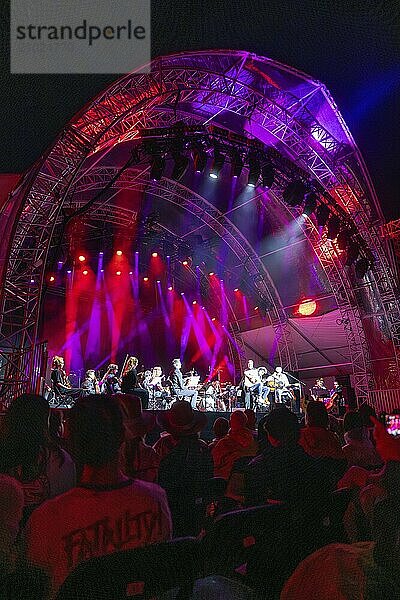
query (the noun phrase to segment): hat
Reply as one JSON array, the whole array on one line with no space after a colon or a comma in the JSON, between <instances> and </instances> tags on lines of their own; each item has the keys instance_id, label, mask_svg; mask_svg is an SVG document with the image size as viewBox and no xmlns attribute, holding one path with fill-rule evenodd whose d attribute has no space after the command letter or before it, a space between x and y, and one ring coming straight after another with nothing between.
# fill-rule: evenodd
<instances>
[{"instance_id":1,"label":"hat","mask_svg":"<svg viewBox=\"0 0 400 600\"><path fill-rule=\"evenodd\" d=\"M244 411L238 410L236 410L231 414L230 419L230 429L233 431L237 431L246 427L247 425L248 419L247 421L247 416Z\"/></svg>"},{"instance_id":2,"label":"hat","mask_svg":"<svg viewBox=\"0 0 400 600\"><path fill-rule=\"evenodd\" d=\"M143 412L142 408L141 399L137 396L129 394L115 394L114 399L118 402L123 418L124 427L128 438L141 437L152 430L155 425L155 417L153 413L147 411Z\"/></svg>"},{"instance_id":3,"label":"hat","mask_svg":"<svg viewBox=\"0 0 400 600\"><path fill-rule=\"evenodd\" d=\"M180 400L174 402L169 410L159 413L157 417L157 423L163 428L173 435L180 436L185 436L200 432L205 426L207 422L207 416L203 413L193 409L188 401Z\"/></svg>"}]
</instances>

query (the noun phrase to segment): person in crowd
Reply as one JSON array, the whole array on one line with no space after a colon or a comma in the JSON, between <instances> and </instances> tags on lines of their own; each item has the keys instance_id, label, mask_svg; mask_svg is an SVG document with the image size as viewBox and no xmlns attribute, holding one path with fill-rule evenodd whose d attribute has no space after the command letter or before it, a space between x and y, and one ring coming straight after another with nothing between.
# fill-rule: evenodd
<instances>
[{"instance_id":1,"label":"person in crowd","mask_svg":"<svg viewBox=\"0 0 400 600\"><path fill-rule=\"evenodd\" d=\"M82 383L82 388L86 394L96 394L100 393L100 387L96 377L95 371L91 369L86 371L85 378Z\"/></svg>"},{"instance_id":2,"label":"person in crowd","mask_svg":"<svg viewBox=\"0 0 400 600\"><path fill-rule=\"evenodd\" d=\"M17 557L17 552L15 544L23 516L24 500L24 493L21 485L16 479L6 475L0 475L0 578L14 570Z\"/></svg>"},{"instance_id":3,"label":"person in crowd","mask_svg":"<svg viewBox=\"0 0 400 600\"><path fill-rule=\"evenodd\" d=\"M358 411L350 411L345 414L343 425L344 427L344 436L346 444L343 448L343 451L348 463L349 468L353 465L363 467L367 469L375 469L382 466L382 459L378 454L370 437L369 431L363 424L362 417Z\"/></svg>"},{"instance_id":4,"label":"person in crowd","mask_svg":"<svg viewBox=\"0 0 400 600\"><path fill-rule=\"evenodd\" d=\"M106 395L112 395L121 392L121 381L118 375L118 364L111 363L108 367L106 372L102 380L101 384L101 388Z\"/></svg>"},{"instance_id":5,"label":"person in crowd","mask_svg":"<svg viewBox=\"0 0 400 600\"><path fill-rule=\"evenodd\" d=\"M175 536L188 535L195 535L199 533L201 515L204 507L197 504L196 499L202 495L204 485L213 475L213 468L211 456L208 447L198 436L208 422L205 413L193 410L190 403L186 401L176 401L169 410L160 412L157 418L159 425L171 433L177 442L174 447L160 462L159 473L159 484L166 490L172 516Z\"/></svg>"},{"instance_id":6,"label":"person in crowd","mask_svg":"<svg viewBox=\"0 0 400 600\"><path fill-rule=\"evenodd\" d=\"M374 504L371 541L348 544L331 544L316 551L300 563L286 583L281 594L281 600L315 600L325 598L336 600L353 600L391 598L399 598L400 556L400 501L399 484L391 489L386 498ZM387 433L383 425L372 417L375 426L374 435L378 452L387 463L400 463L400 441Z\"/></svg>"},{"instance_id":7,"label":"person in crowd","mask_svg":"<svg viewBox=\"0 0 400 600\"><path fill-rule=\"evenodd\" d=\"M133 548L170 539L172 530L170 513L165 492L155 484L129 478L119 469L119 451L124 435L123 419L118 403L114 398L103 395L92 395L81 398L71 410L70 421L71 440L77 460L83 467L79 485L65 493L44 503L33 512L27 524L25 534L26 556L29 563L44 570L50 576L53 595L69 573L83 560L124 549Z\"/></svg>"},{"instance_id":8,"label":"person in crowd","mask_svg":"<svg viewBox=\"0 0 400 600\"><path fill-rule=\"evenodd\" d=\"M367 428L369 432L371 441L374 443L374 439L373 434L374 427L371 418L372 417L376 418L376 412L373 407L372 407L366 402L364 402L359 406L358 411L360 415L363 426Z\"/></svg>"},{"instance_id":9,"label":"person in crowd","mask_svg":"<svg viewBox=\"0 0 400 600\"><path fill-rule=\"evenodd\" d=\"M197 390L189 389L185 387L181 370L182 365L180 360L181 359L177 358L172 361L172 370L169 375L168 379L171 385L171 390L176 396L181 397L188 398L190 402L193 409L196 409L197 405Z\"/></svg>"},{"instance_id":10,"label":"person in crowd","mask_svg":"<svg viewBox=\"0 0 400 600\"><path fill-rule=\"evenodd\" d=\"M36 507L49 498L52 498L72 488L76 482L75 466L70 455L55 442L51 440L49 433L49 415L50 411L48 403L42 396L30 394L23 394L15 399L8 409L1 424L0 437L0 471L17 479L21 484L24 494L24 512L26 516Z\"/></svg>"},{"instance_id":11,"label":"person in crowd","mask_svg":"<svg viewBox=\"0 0 400 600\"><path fill-rule=\"evenodd\" d=\"M131 355L126 362L125 368L122 377L122 382L121 389L122 393L127 394L134 395L140 398L144 409L148 409L149 399L149 394L148 390L143 388L139 386L138 382L137 371L137 367L139 362L137 358Z\"/></svg>"},{"instance_id":12,"label":"person in crowd","mask_svg":"<svg viewBox=\"0 0 400 600\"><path fill-rule=\"evenodd\" d=\"M249 456L254 457L257 453L258 446L253 434L248 427L247 415L242 410L235 410L230 417L230 429L227 435L222 438L215 446L212 451L214 466L214 473L215 477L221 477L228 481L234 463L240 458Z\"/></svg>"},{"instance_id":13,"label":"person in crowd","mask_svg":"<svg viewBox=\"0 0 400 600\"><path fill-rule=\"evenodd\" d=\"M221 439L228 433L229 429L229 420L223 417L219 417L215 419L213 426L214 438L209 444L209 448L211 452L213 449L220 439Z\"/></svg>"},{"instance_id":14,"label":"person in crowd","mask_svg":"<svg viewBox=\"0 0 400 600\"><path fill-rule=\"evenodd\" d=\"M339 440L335 434L329 430L329 419L328 412L324 404L319 401L311 400L306 407L306 426L301 429L299 443L306 453L314 457L329 457L335 459L344 460L344 455Z\"/></svg>"},{"instance_id":15,"label":"person in crowd","mask_svg":"<svg viewBox=\"0 0 400 600\"><path fill-rule=\"evenodd\" d=\"M257 439L257 423L256 412L252 409L245 408L244 412L247 418L247 427L252 433L255 439Z\"/></svg>"},{"instance_id":16,"label":"person in crowd","mask_svg":"<svg viewBox=\"0 0 400 600\"><path fill-rule=\"evenodd\" d=\"M156 451L150 446L145 443L145 438L146 434L153 430L155 425L155 416L149 411L143 412L140 398L136 396L123 394L117 394L114 398L117 400L122 411L125 431L125 440L122 444L120 452L120 466L126 475L147 481L153 482L157 481L160 458Z\"/></svg>"},{"instance_id":17,"label":"person in crowd","mask_svg":"<svg viewBox=\"0 0 400 600\"><path fill-rule=\"evenodd\" d=\"M300 427L296 415L284 406L280 406L271 411L265 418L264 427L269 444L262 454L253 459L248 466L245 473L245 486L244 493L246 504L251 505L263 504L268 499L285 501L290 504L301 505L311 511L313 506L322 505L330 489L330 476L322 466L321 460L308 455L298 443L300 438Z\"/></svg>"}]
</instances>

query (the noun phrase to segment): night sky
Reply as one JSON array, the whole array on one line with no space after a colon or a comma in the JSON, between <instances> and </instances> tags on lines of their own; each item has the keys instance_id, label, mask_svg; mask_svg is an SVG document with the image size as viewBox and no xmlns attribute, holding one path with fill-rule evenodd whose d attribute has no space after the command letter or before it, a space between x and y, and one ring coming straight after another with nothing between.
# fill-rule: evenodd
<instances>
[{"instance_id":1,"label":"night sky","mask_svg":"<svg viewBox=\"0 0 400 600\"><path fill-rule=\"evenodd\" d=\"M400 170L400 1L313 1L222 0L210 2L198 0L158 0L152 2L152 57L178 51L214 48L227 48L247 50L277 60L304 71L325 84L332 94L365 158L387 220L400 217L400 197L398 181ZM2 116L0 130L2 145L0 172L20 172L28 167L46 148L73 114L118 76L78 75L9 75L9 19L7 2L1 2L1 99Z\"/></svg>"}]
</instances>

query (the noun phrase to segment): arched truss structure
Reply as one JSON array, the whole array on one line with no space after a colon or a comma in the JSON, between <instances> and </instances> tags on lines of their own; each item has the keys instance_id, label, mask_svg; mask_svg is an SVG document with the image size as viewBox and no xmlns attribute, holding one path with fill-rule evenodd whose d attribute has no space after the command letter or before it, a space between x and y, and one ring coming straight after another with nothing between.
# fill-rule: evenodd
<instances>
[{"instance_id":1,"label":"arched truss structure","mask_svg":"<svg viewBox=\"0 0 400 600\"><path fill-rule=\"evenodd\" d=\"M324 269L341 312L353 367L353 381L358 398L364 398L373 382L363 319L370 318L393 347L393 364L399 377L400 372L397 349L400 345L400 310L395 288L394 268L390 253L379 235L383 217L362 158L334 102L322 84L295 70L265 58L236 50L186 53L159 58L152 62L150 74L133 73L121 78L86 106L65 128L48 151L26 175L3 209L1 229L2 241L1 280L2 284L0 333L5 361L10 349L33 347L37 340L39 312L47 256L56 224L66 203L75 189L91 177L99 177L96 166L117 143L138 140L142 128L169 126L179 121L189 124L212 123L259 140L299 166L345 211L374 257L373 268L360 284L338 265L330 244L309 224L304 229ZM225 236L253 275L262 275L258 284L272 303L274 328L280 329L279 350L283 364L290 368L297 367L282 305L271 279L252 248L240 238L232 223L216 214L214 207L203 198L169 180L163 179L154 191L170 202L181 202L190 210L196 211L217 232ZM281 202L282 188L275 184L270 193ZM110 173L103 169L103 176L109 181ZM145 185L138 177L135 186ZM23 373L28 382L32 373Z\"/></svg>"}]
</instances>

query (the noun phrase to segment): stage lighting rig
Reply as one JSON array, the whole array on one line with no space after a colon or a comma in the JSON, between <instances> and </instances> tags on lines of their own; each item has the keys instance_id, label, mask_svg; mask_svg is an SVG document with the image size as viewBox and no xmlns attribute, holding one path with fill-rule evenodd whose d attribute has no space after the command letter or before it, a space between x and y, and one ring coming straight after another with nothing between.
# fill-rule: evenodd
<instances>
[{"instance_id":1,"label":"stage lighting rig","mask_svg":"<svg viewBox=\"0 0 400 600\"><path fill-rule=\"evenodd\" d=\"M194 166L194 170L198 173L203 173L207 165L208 155L204 148L199 144L193 148L192 153Z\"/></svg>"},{"instance_id":2,"label":"stage lighting rig","mask_svg":"<svg viewBox=\"0 0 400 600\"><path fill-rule=\"evenodd\" d=\"M301 205L304 201L304 197L308 190L306 184L301 180L294 180L288 184L283 193L283 200L288 206L293 207Z\"/></svg>"},{"instance_id":3,"label":"stage lighting rig","mask_svg":"<svg viewBox=\"0 0 400 600\"><path fill-rule=\"evenodd\" d=\"M312 216L311 215L315 210L317 206L317 196L315 192L308 192L305 196L305 201L303 210L303 214L307 216L308 217Z\"/></svg>"},{"instance_id":4,"label":"stage lighting rig","mask_svg":"<svg viewBox=\"0 0 400 600\"><path fill-rule=\"evenodd\" d=\"M158 156L154 156L151 160L150 177L150 179L155 180L161 180L162 177L164 172L165 166L165 158L159 155Z\"/></svg>"},{"instance_id":5,"label":"stage lighting rig","mask_svg":"<svg viewBox=\"0 0 400 600\"><path fill-rule=\"evenodd\" d=\"M235 148L232 150L231 157L232 177L240 177L242 170L244 166L243 159L241 153Z\"/></svg>"},{"instance_id":6,"label":"stage lighting rig","mask_svg":"<svg viewBox=\"0 0 400 600\"><path fill-rule=\"evenodd\" d=\"M173 180L179 181L183 178L186 173L189 166L189 158L182 154L175 154L173 157L174 165L171 176Z\"/></svg>"},{"instance_id":7,"label":"stage lighting rig","mask_svg":"<svg viewBox=\"0 0 400 600\"><path fill-rule=\"evenodd\" d=\"M249 166L248 185L252 187L256 186L260 177L261 172L261 168L260 161L257 155L253 154L249 154Z\"/></svg>"},{"instance_id":8,"label":"stage lighting rig","mask_svg":"<svg viewBox=\"0 0 400 600\"><path fill-rule=\"evenodd\" d=\"M327 229L327 238L330 240L337 238L341 228L341 223L340 219L336 215L332 215L329 220L328 222Z\"/></svg>"},{"instance_id":9,"label":"stage lighting rig","mask_svg":"<svg viewBox=\"0 0 400 600\"><path fill-rule=\"evenodd\" d=\"M324 203L322 203L317 207L316 211L316 215L317 225L320 227L324 227L329 219L330 213L329 207Z\"/></svg>"},{"instance_id":10,"label":"stage lighting rig","mask_svg":"<svg viewBox=\"0 0 400 600\"><path fill-rule=\"evenodd\" d=\"M262 186L265 187L269 188L273 185L275 176L275 172L273 166L270 162L266 162L262 167L261 172L262 182Z\"/></svg>"}]
</instances>

